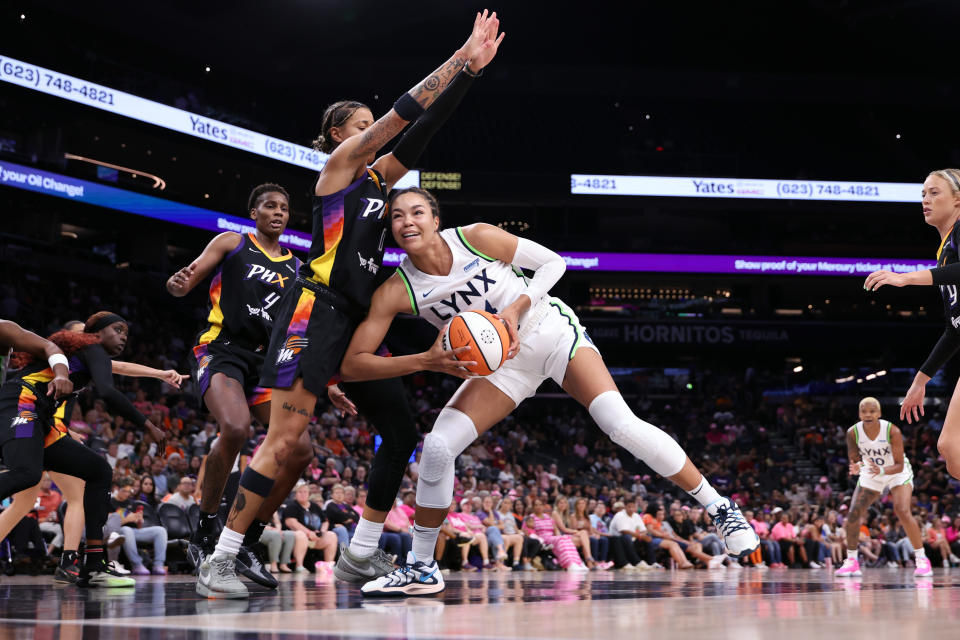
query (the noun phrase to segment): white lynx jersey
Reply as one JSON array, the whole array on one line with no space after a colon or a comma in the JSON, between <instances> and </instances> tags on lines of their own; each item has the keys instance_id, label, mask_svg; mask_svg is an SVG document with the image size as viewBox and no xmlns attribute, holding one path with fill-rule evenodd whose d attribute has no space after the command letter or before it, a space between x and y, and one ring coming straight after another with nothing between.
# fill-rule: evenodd
<instances>
[{"instance_id":1,"label":"white lynx jersey","mask_svg":"<svg viewBox=\"0 0 960 640\"><path fill-rule=\"evenodd\" d=\"M894 460L890 441L891 423L885 420L880 420L880 429L876 439L871 439L867 437L862 421L857 423L853 427L859 452L864 463L869 459L881 468L890 466L894 464ZM905 455L905 468L908 464Z\"/></svg>"},{"instance_id":2,"label":"white lynx jersey","mask_svg":"<svg viewBox=\"0 0 960 640\"><path fill-rule=\"evenodd\" d=\"M485 255L471 246L464 235L460 227L439 231L452 252L453 260L450 273L446 275L432 275L423 273L414 266L409 256L404 257L397 271L407 290L413 311L441 330L457 313L469 310L483 310L495 314L512 303L527 290L527 280L519 269ZM521 327L527 314L520 318ZM532 301L531 310L538 301Z\"/></svg>"}]
</instances>

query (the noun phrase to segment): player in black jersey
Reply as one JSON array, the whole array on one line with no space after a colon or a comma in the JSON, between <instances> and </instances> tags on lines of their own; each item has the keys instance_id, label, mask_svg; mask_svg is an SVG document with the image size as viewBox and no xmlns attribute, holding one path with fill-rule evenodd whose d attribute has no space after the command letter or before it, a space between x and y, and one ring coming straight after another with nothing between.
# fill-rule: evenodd
<instances>
[{"instance_id":1,"label":"player in black jersey","mask_svg":"<svg viewBox=\"0 0 960 640\"><path fill-rule=\"evenodd\" d=\"M199 526L190 542L188 555L197 568L212 550L216 541L218 508L231 470L244 443L249 439L252 417L266 426L270 415L271 389L258 386L261 369L275 314L282 294L294 283L301 261L279 244L289 219L289 195L283 187L268 183L253 188L246 207L257 230L253 233L224 232L215 237L196 260L169 278L166 289L173 295L181 298L213 273L209 288L209 309L207 322L198 336L194 350L193 374L202 399L217 421L221 435L205 460L201 493ZM308 464L315 452L305 433L296 446L290 466L284 469L254 526L250 527L248 539L238 559L239 571L265 587L275 588L278 584L248 547L258 541L263 528L292 489L299 474L295 471L298 464ZM338 389L331 389L331 398L345 408L345 401Z\"/></svg>"},{"instance_id":2,"label":"player in black jersey","mask_svg":"<svg viewBox=\"0 0 960 640\"><path fill-rule=\"evenodd\" d=\"M937 285L942 296L946 323L945 330L926 361L920 368L902 403L900 417L911 423L924 414L925 385L960 348L960 258L960 169L947 168L930 172L923 185L922 196L923 214L926 222L938 230L941 240L937 253L937 268L900 274L882 270L869 274L863 287L868 291L875 291L885 284L900 287L910 285ZM955 390L950 402L938 443L938 450L945 458L948 472L955 478L960 479L960 394Z\"/></svg>"},{"instance_id":3,"label":"player in black jersey","mask_svg":"<svg viewBox=\"0 0 960 640\"><path fill-rule=\"evenodd\" d=\"M63 359L55 363L37 359L35 353L16 353L12 362L16 369L0 389L0 442L3 460L10 470L0 476L0 500L38 484L43 467L85 480L84 503L87 542L85 562L77 584L81 586L133 586L133 580L119 576L107 566L103 549L103 527L110 509L109 494L112 471L105 459L70 437L61 437L45 448L45 439L53 425L55 406L49 399L49 385L57 385L63 371L58 371L65 359L71 381L77 388L92 382L103 400L117 413L148 432L161 448L165 434L132 406L130 399L113 387L110 360L121 353L126 345L128 325L119 315L101 311L87 319L84 334L60 330L49 339L64 351Z\"/></svg>"},{"instance_id":4,"label":"player in black jersey","mask_svg":"<svg viewBox=\"0 0 960 640\"><path fill-rule=\"evenodd\" d=\"M470 37L454 56L398 100L387 114L375 121L369 108L355 101L332 104L324 113L320 150L331 153L314 186L312 247L295 286L284 295L268 348L261 384L273 387L276 398L271 410L271 427L263 444L242 476L234 504L213 555L201 567L196 591L210 597L247 597L247 589L231 569L244 534L283 469L294 465L291 456L315 409L316 399L336 372L354 328L364 316L377 282L388 226L384 207L390 188L413 166L429 139L460 101L478 73L492 60L502 39L496 14L477 14ZM334 574L361 583L390 571L394 567L377 547L387 512L391 509L409 458L419 437L401 382L397 379L345 386L346 392L384 440L372 464L366 508L348 550L344 548ZM416 121L391 152L376 159L375 153L412 121Z\"/></svg>"}]
</instances>

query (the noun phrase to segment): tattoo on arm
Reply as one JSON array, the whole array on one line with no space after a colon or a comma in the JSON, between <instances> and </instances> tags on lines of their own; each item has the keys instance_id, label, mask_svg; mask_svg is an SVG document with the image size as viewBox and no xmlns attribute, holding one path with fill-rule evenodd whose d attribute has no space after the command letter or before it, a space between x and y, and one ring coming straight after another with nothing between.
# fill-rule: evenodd
<instances>
[{"instance_id":1,"label":"tattoo on arm","mask_svg":"<svg viewBox=\"0 0 960 640\"><path fill-rule=\"evenodd\" d=\"M424 109L428 108L446 88L455 76L468 61L456 54L409 91L410 96L414 98Z\"/></svg>"}]
</instances>

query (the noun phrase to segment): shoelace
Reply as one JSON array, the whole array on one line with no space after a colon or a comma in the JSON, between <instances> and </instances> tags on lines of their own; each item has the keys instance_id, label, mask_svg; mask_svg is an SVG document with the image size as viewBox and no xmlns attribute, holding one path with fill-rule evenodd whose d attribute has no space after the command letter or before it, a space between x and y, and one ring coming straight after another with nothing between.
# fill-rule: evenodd
<instances>
[{"instance_id":1,"label":"shoelace","mask_svg":"<svg viewBox=\"0 0 960 640\"><path fill-rule=\"evenodd\" d=\"M739 510L724 506L718 508L715 518L719 528L725 537L735 532L748 529L749 525L745 520Z\"/></svg>"},{"instance_id":2,"label":"shoelace","mask_svg":"<svg viewBox=\"0 0 960 640\"><path fill-rule=\"evenodd\" d=\"M218 565L216 568L217 575L222 578L225 577L235 576L235 569L234 562L224 561L216 563ZM211 566L215 563L211 562Z\"/></svg>"}]
</instances>

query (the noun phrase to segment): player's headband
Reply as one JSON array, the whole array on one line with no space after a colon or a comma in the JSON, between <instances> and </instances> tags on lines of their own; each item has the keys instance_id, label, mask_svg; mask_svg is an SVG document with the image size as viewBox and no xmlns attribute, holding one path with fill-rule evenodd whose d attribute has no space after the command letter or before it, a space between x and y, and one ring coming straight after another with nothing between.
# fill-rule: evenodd
<instances>
[{"instance_id":1,"label":"player's headband","mask_svg":"<svg viewBox=\"0 0 960 640\"><path fill-rule=\"evenodd\" d=\"M95 333L115 323L120 322L128 324L124 318L114 313L108 313L108 314L98 319L92 326L85 328L85 332L90 333Z\"/></svg>"}]
</instances>

